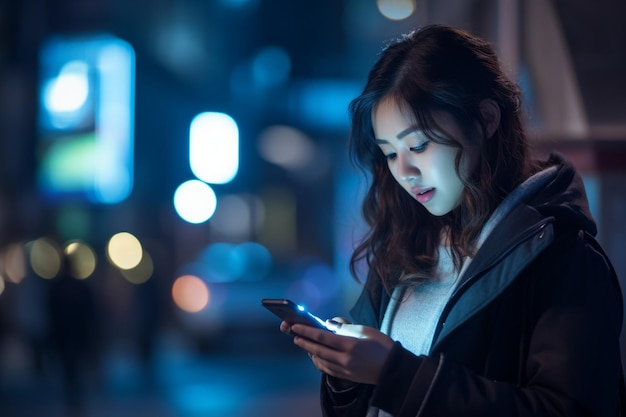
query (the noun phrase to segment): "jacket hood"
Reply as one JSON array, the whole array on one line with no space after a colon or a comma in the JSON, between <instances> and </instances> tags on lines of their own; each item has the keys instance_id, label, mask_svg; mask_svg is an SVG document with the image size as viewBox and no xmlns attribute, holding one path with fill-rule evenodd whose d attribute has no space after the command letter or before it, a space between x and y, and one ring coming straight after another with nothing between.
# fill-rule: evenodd
<instances>
[{"instance_id":1,"label":"jacket hood","mask_svg":"<svg viewBox=\"0 0 626 417\"><path fill-rule=\"evenodd\" d=\"M534 175L541 175L548 170L554 171L551 179L527 202L543 215L554 217L556 225L573 228L582 229L595 236L597 232L597 228L590 211L585 188L581 177L570 162L558 153L554 153L541 165L546 169Z\"/></svg>"}]
</instances>

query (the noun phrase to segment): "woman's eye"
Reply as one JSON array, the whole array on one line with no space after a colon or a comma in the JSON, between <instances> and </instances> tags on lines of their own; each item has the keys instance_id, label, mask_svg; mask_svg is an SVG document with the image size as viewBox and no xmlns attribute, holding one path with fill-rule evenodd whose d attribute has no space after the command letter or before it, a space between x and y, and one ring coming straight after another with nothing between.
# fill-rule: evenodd
<instances>
[{"instance_id":1,"label":"woman's eye","mask_svg":"<svg viewBox=\"0 0 626 417\"><path fill-rule=\"evenodd\" d=\"M384 155L386 160L389 161L395 159L396 155L396 153L389 153L391 154L386 154Z\"/></svg>"},{"instance_id":2,"label":"woman's eye","mask_svg":"<svg viewBox=\"0 0 626 417\"><path fill-rule=\"evenodd\" d=\"M413 147L410 148L411 151L419 153L424 151L426 149L429 142L430 141L426 141L421 144L417 146Z\"/></svg>"}]
</instances>

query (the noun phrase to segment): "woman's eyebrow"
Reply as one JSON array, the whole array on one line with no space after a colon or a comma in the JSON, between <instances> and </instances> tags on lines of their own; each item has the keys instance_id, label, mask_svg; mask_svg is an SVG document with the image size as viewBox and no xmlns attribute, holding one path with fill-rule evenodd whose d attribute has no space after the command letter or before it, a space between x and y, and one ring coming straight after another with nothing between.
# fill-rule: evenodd
<instances>
[{"instance_id":1,"label":"woman's eyebrow","mask_svg":"<svg viewBox=\"0 0 626 417\"><path fill-rule=\"evenodd\" d=\"M402 139L408 135L420 129L417 129L419 128L412 126L414 127L410 127L404 130L397 135L396 134L397 139Z\"/></svg>"},{"instance_id":2,"label":"woman's eyebrow","mask_svg":"<svg viewBox=\"0 0 626 417\"><path fill-rule=\"evenodd\" d=\"M400 140L412 133L419 130L417 127L409 127L396 135L396 138ZM375 141L377 144L381 144L390 143L386 140L377 138Z\"/></svg>"}]
</instances>

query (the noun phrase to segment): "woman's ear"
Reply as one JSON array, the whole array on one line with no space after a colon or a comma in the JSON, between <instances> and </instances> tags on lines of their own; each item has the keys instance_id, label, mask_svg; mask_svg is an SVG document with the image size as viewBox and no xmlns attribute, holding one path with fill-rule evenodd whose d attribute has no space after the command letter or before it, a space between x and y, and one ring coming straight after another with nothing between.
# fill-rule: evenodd
<instances>
[{"instance_id":1,"label":"woman's ear","mask_svg":"<svg viewBox=\"0 0 626 417\"><path fill-rule=\"evenodd\" d=\"M499 105L494 100L490 99L484 99L480 104L480 110L484 125L485 129L486 139L488 139L492 137L499 126L501 114Z\"/></svg>"}]
</instances>

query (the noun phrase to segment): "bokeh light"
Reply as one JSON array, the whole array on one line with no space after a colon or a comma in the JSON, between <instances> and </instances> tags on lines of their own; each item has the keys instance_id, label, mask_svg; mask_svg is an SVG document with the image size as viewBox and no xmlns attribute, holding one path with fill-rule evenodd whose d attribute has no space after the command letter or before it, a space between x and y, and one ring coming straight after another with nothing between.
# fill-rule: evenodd
<instances>
[{"instance_id":1,"label":"bokeh light","mask_svg":"<svg viewBox=\"0 0 626 417\"><path fill-rule=\"evenodd\" d=\"M416 8L415 0L377 0L377 6L380 13L387 18L394 21L406 19L412 15Z\"/></svg>"},{"instance_id":2,"label":"bokeh light","mask_svg":"<svg viewBox=\"0 0 626 417\"><path fill-rule=\"evenodd\" d=\"M22 281L26 274L26 263L23 245L18 243L14 243L7 246L2 254L3 274L8 281L14 283L18 283Z\"/></svg>"},{"instance_id":3,"label":"bokeh light","mask_svg":"<svg viewBox=\"0 0 626 417\"><path fill-rule=\"evenodd\" d=\"M288 53L283 48L275 46L268 46L258 51L252 62L252 72L253 78L256 84L261 87L271 87L280 85L288 80L291 70L291 60Z\"/></svg>"},{"instance_id":4,"label":"bokeh light","mask_svg":"<svg viewBox=\"0 0 626 417\"><path fill-rule=\"evenodd\" d=\"M283 256L290 256L294 253L296 246L298 230L297 225L297 215L296 198L292 189L285 187L269 187L261 191L261 197L265 210L265 217L258 234L258 239L260 243L269 248L273 254Z\"/></svg>"},{"instance_id":5,"label":"bokeh light","mask_svg":"<svg viewBox=\"0 0 626 417\"><path fill-rule=\"evenodd\" d=\"M191 170L197 178L208 183L217 184L229 183L237 174L239 162L239 130L237 124L233 118L226 114L213 112L205 112L199 114L192 120L189 135L189 161Z\"/></svg>"},{"instance_id":6,"label":"bokeh light","mask_svg":"<svg viewBox=\"0 0 626 417\"><path fill-rule=\"evenodd\" d=\"M245 265L244 274L239 278L244 281L259 281L265 279L268 275L272 266L272 257L270 251L264 246L255 242L243 242L234 249L239 252L245 261Z\"/></svg>"},{"instance_id":7,"label":"bokeh light","mask_svg":"<svg viewBox=\"0 0 626 417\"><path fill-rule=\"evenodd\" d=\"M174 206L177 213L181 218L187 222L194 224L203 223L212 217L215 212L217 205L217 198L212 188L207 184L198 180L189 180L179 185L174 194Z\"/></svg>"},{"instance_id":8,"label":"bokeh light","mask_svg":"<svg viewBox=\"0 0 626 417\"><path fill-rule=\"evenodd\" d=\"M300 259L300 262L293 274L298 278L289 285L287 292L288 297L301 303L306 305L312 309L317 309L321 305L337 296L340 291L340 283L335 274L333 267L327 263L319 259L313 258Z\"/></svg>"},{"instance_id":9,"label":"bokeh light","mask_svg":"<svg viewBox=\"0 0 626 417\"><path fill-rule=\"evenodd\" d=\"M245 237L251 235L253 227L252 211L248 202L244 197L237 195L228 195L220 197L220 204L217 208L213 216L212 227L224 235L235 237Z\"/></svg>"},{"instance_id":10,"label":"bokeh light","mask_svg":"<svg viewBox=\"0 0 626 417\"><path fill-rule=\"evenodd\" d=\"M93 249L86 243L78 240L74 240L67 243L64 250L64 254L68 257L71 268L70 274L77 279L85 279L89 277L94 273L96 266L96 255Z\"/></svg>"},{"instance_id":11,"label":"bokeh light","mask_svg":"<svg viewBox=\"0 0 626 417\"><path fill-rule=\"evenodd\" d=\"M245 269L245 260L240 252L235 250L235 245L227 243L216 243L211 245L203 251L201 260L203 268L207 274L206 278L211 281L218 282L234 281L241 277Z\"/></svg>"},{"instance_id":12,"label":"bokeh light","mask_svg":"<svg viewBox=\"0 0 626 417\"><path fill-rule=\"evenodd\" d=\"M225 6L235 8L240 8L253 9L259 6L260 0L220 0L220 3Z\"/></svg>"},{"instance_id":13,"label":"bokeh light","mask_svg":"<svg viewBox=\"0 0 626 417\"><path fill-rule=\"evenodd\" d=\"M67 63L63 66L57 78L50 81L46 86L44 90L44 103L47 109L52 113L59 113L74 112L80 109L85 103L89 94L88 71L88 66L86 62L78 60L74 60Z\"/></svg>"},{"instance_id":14,"label":"bokeh light","mask_svg":"<svg viewBox=\"0 0 626 417\"><path fill-rule=\"evenodd\" d=\"M108 258L112 264L118 268L126 270L136 267L140 262L142 257L143 251L141 244L135 236L127 232L121 232L112 236L109 241L106 249Z\"/></svg>"},{"instance_id":15,"label":"bokeh light","mask_svg":"<svg viewBox=\"0 0 626 417\"><path fill-rule=\"evenodd\" d=\"M238 244L219 242L207 246L199 255L195 262L183 266L182 271L200 277L206 281L211 282L256 281L266 278L272 266L272 257L268 249L256 242L245 242Z\"/></svg>"},{"instance_id":16,"label":"bokeh light","mask_svg":"<svg viewBox=\"0 0 626 417\"><path fill-rule=\"evenodd\" d=\"M191 313L196 313L206 308L210 300L210 294L207 285L198 277L191 275L185 275L177 278L172 285L172 297L177 307L186 312Z\"/></svg>"},{"instance_id":17,"label":"bokeh light","mask_svg":"<svg viewBox=\"0 0 626 417\"><path fill-rule=\"evenodd\" d=\"M258 143L259 152L265 160L289 170L295 170L302 169L307 166L316 155L316 149L314 144L310 138L300 130L288 126L276 125L264 129L259 136Z\"/></svg>"},{"instance_id":18,"label":"bokeh light","mask_svg":"<svg viewBox=\"0 0 626 417\"><path fill-rule=\"evenodd\" d=\"M130 269L124 270L119 270L124 278L131 283L136 284L141 284L147 281L151 278L154 271L154 266L152 258L148 252L144 250L142 255L141 260L136 266Z\"/></svg>"},{"instance_id":19,"label":"bokeh light","mask_svg":"<svg viewBox=\"0 0 626 417\"><path fill-rule=\"evenodd\" d=\"M30 250L30 254L29 258L31 267L34 273L40 277L46 279L51 279L58 275L62 264L62 258L60 249L54 241L48 238L39 238L29 244Z\"/></svg>"}]
</instances>

